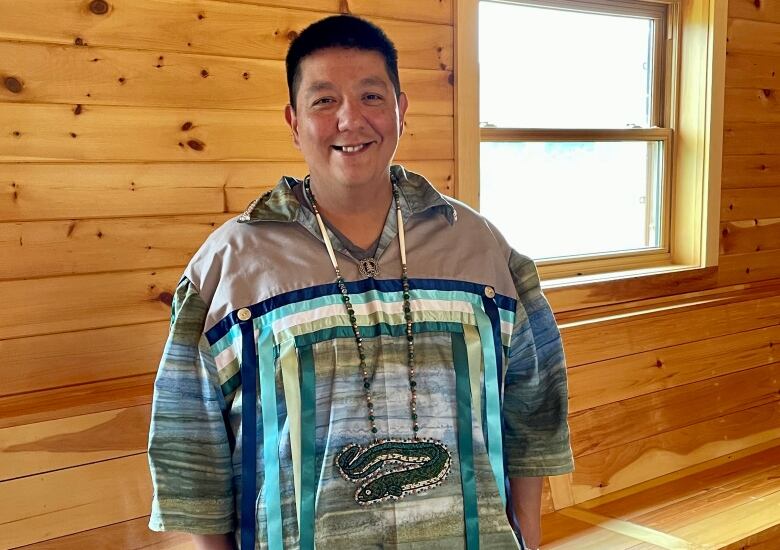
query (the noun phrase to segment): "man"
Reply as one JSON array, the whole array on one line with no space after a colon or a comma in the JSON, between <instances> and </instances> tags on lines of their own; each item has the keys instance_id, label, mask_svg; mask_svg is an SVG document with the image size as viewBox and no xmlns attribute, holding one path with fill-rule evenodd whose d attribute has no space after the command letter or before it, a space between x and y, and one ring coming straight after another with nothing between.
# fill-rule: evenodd
<instances>
[{"instance_id":1,"label":"man","mask_svg":"<svg viewBox=\"0 0 780 550\"><path fill-rule=\"evenodd\" d=\"M541 476L567 473L572 467L566 419L566 380L560 337L531 260L514 252L491 224L464 205L439 194L423 177L390 165L400 137L408 101L399 84L396 49L379 28L352 16L335 16L312 24L292 43L286 60L290 101L284 114L311 173L304 181L288 177L213 234L193 258L176 290L169 338L156 383L148 454L155 490L150 528L191 532L201 548L337 548L518 548L515 530L521 528L528 548L538 548Z\"/></svg>"}]
</instances>

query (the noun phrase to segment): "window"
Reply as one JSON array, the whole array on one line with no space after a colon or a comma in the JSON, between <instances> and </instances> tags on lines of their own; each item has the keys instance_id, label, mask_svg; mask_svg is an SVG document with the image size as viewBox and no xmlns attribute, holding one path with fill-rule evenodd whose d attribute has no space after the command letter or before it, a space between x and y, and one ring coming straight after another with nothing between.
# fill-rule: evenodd
<instances>
[{"instance_id":1,"label":"window","mask_svg":"<svg viewBox=\"0 0 780 550\"><path fill-rule=\"evenodd\" d=\"M642 271L711 265L713 229L717 259L717 221L709 218L710 201L719 199L719 137L717 109L717 69L715 48L723 46L721 65L725 56L725 37L700 32L702 18L713 28L716 8L706 0L479 0L472 8L480 21L471 38L478 43L478 186L470 196L518 250L536 259L544 278L578 277L627 270ZM461 70L468 57L462 53L470 33L460 28L465 14L457 14L459 80L469 79ZM466 131L466 118L457 122L459 155ZM457 189L468 202L470 191L459 176ZM468 97L460 83L457 97ZM469 108L458 105L458 117Z\"/></svg>"}]
</instances>

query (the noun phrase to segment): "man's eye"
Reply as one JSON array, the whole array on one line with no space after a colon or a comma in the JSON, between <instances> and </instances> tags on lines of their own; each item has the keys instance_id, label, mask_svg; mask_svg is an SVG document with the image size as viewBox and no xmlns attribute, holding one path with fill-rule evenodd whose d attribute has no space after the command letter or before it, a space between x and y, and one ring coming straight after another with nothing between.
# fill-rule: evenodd
<instances>
[{"instance_id":1,"label":"man's eye","mask_svg":"<svg viewBox=\"0 0 780 550\"><path fill-rule=\"evenodd\" d=\"M379 94L376 94L372 93L370 94L366 94L364 97L365 100L372 102L380 101L384 98Z\"/></svg>"},{"instance_id":2,"label":"man's eye","mask_svg":"<svg viewBox=\"0 0 780 550\"><path fill-rule=\"evenodd\" d=\"M324 105L334 102L333 98L327 97L323 97L325 98L320 98L316 99L313 103L313 105Z\"/></svg>"}]
</instances>

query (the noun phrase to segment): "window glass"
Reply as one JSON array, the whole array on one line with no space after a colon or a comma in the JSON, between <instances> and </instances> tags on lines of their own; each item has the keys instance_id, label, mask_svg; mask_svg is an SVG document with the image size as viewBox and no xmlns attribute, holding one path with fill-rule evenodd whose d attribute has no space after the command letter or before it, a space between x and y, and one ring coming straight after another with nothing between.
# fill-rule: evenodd
<instances>
[{"instance_id":1,"label":"window glass","mask_svg":"<svg viewBox=\"0 0 780 550\"><path fill-rule=\"evenodd\" d=\"M480 118L482 126L528 128L610 128L647 127L651 125L652 76L654 21L649 18L584 13L487 1L481 1L479 11Z\"/></svg>"},{"instance_id":2,"label":"window glass","mask_svg":"<svg viewBox=\"0 0 780 550\"><path fill-rule=\"evenodd\" d=\"M481 142L481 212L499 228L511 245L524 254L540 259L659 247L660 194L663 177L659 159L663 158L663 142L625 141L616 142Z\"/></svg>"}]
</instances>

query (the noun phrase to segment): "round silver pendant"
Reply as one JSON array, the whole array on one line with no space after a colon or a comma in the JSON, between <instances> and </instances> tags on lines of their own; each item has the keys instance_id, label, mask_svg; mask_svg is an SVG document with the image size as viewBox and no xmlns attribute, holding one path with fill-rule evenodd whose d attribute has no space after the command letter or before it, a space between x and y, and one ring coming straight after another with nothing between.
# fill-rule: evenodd
<instances>
[{"instance_id":1,"label":"round silver pendant","mask_svg":"<svg viewBox=\"0 0 780 550\"><path fill-rule=\"evenodd\" d=\"M369 277L373 278L379 275L380 271L378 262L374 257L362 259L358 262L359 272L365 277Z\"/></svg>"}]
</instances>

